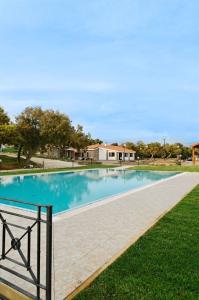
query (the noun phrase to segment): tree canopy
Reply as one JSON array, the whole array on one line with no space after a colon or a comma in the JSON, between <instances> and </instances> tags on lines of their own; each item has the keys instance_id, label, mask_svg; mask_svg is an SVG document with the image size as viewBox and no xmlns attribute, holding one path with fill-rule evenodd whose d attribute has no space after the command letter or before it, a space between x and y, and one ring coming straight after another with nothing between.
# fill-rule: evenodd
<instances>
[{"instance_id":1,"label":"tree canopy","mask_svg":"<svg viewBox=\"0 0 199 300\"><path fill-rule=\"evenodd\" d=\"M83 129L83 128L80 124L75 128L72 124L72 122L68 116L58 111L50 110L43 110L39 107L27 107L22 113L17 116L16 120L16 124L18 139L19 148L18 155L18 159L20 162L21 151L26 157L26 159L28 162L38 149L52 149L55 147L59 148L61 153L65 151L63 151L67 147L74 147L78 149L78 150L83 149L95 141L91 138L90 134L86 134Z\"/></svg>"},{"instance_id":2,"label":"tree canopy","mask_svg":"<svg viewBox=\"0 0 199 300\"><path fill-rule=\"evenodd\" d=\"M137 143L130 142L126 142L127 149L128 148L136 151L136 156L140 158L140 159L144 159L151 158L149 159L160 158L165 159L182 157L182 159L186 159L190 157L191 157L191 147L185 146L184 145L180 143L176 143L172 144L166 143L165 145L158 142L154 142L150 143L147 144L142 141L138 141Z\"/></svg>"},{"instance_id":3,"label":"tree canopy","mask_svg":"<svg viewBox=\"0 0 199 300\"><path fill-rule=\"evenodd\" d=\"M41 119L41 130L40 132L41 136L41 140L44 144L48 144L54 146L60 147L62 148L70 145L72 141L72 136L74 132L74 130L72 126L71 121L68 116L57 111L49 110L47 110L43 112Z\"/></svg>"},{"instance_id":4,"label":"tree canopy","mask_svg":"<svg viewBox=\"0 0 199 300\"><path fill-rule=\"evenodd\" d=\"M0 145L3 144L16 144L17 142L17 135L16 126L12 124L3 124L5 125L0 125Z\"/></svg>"},{"instance_id":5,"label":"tree canopy","mask_svg":"<svg viewBox=\"0 0 199 300\"><path fill-rule=\"evenodd\" d=\"M2 144L11 143L15 140L16 136L16 129L15 125L10 124L10 120L8 116L2 107L0 107L0 145Z\"/></svg>"},{"instance_id":6,"label":"tree canopy","mask_svg":"<svg viewBox=\"0 0 199 300\"><path fill-rule=\"evenodd\" d=\"M9 118L4 109L0 107L0 144L9 144L18 146L18 160L20 161L21 152L25 155L27 161L29 161L34 154L39 150L48 151L49 149L58 148L62 151L59 152L64 154L64 149L68 147L75 147L78 151L85 150L88 145L93 144L103 143L103 141L99 139L93 139L90 133L85 133L83 126L81 125L74 126L67 115L58 111L52 110L44 110L40 107L27 107L17 116L15 122L11 123ZM191 148L180 143L168 144L170 143L163 144L156 142L146 143L142 141L134 142L128 140L125 144L127 148L137 151L135 155L141 159L170 158L177 158L180 156L183 160L191 156ZM119 145L116 141L113 145Z\"/></svg>"},{"instance_id":7,"label":"tree canopy","mask_svg":"<svg viewBox=\"0 0 199 300\"><path fill-rule=\"evenodd\" d=\"M10 120L8 116L2 107L0 107L0 125L5 125L9 124Z\"/></svg>"}]
</instances>

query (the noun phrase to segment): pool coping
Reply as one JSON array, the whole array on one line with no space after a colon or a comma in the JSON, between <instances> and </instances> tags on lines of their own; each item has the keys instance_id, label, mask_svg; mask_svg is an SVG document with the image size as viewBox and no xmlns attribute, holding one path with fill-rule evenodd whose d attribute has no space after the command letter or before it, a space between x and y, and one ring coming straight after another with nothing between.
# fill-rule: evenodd
<instances>
[{"instance_id":1,"label":"pool coping","mask_svg":"<svg viewBox=\"0 0 199 300\"><path fill-rule=\"evenodd\" d=\"M124 170L135 171L144 172L148 172L165 173L180 173L178 174L187 173L189 172L177 171L170 170L172 171L154 170L139 170L131 168L132 167L126 168L122 168L119 166L115 167L94 168L82 169L74 169L59 171L51 171L35 173L31 173L25 174L27 173L21 174L23 173L17 174L5 175L1 175L1 173L0 172L0 177L4 177L8 178L12 177L29 176L35 176L53 174L66 173L85 172L83 171L100 170L107 169Z\"/></svg>"},{"instance_id":2,"label":"pool coping","mask_svg":"<svg viewBox=\"0 0 199 300\"><path fill-rule=\"evenodd\" d=\"M149 184L142 186L138 188L131 189L125 192L123 192L110 196L95 200L94 202L86 204L76 208L73 208L66 210L53 214L53 222L57 222L67 218L70 218L74 216L82 213L89 210L97 207L102 206L126 196L136 193L143 190L173 179L179 176L181 176L189 172L161 171L141 170L141 172L145 172L166 173L176 173L176 174L170 177L161 179ZM37 211L34 210L25 208L7 204L1 203L0 202L0 206L4 206L9 208L16 209L20 211L28 212L32 214L33 214ZM53 172L45 173L47 172L37 174L13 175L9 175L5 177L12 177L37 175L38 176L44 174L42 175L49 174L70 173L71 171L62 171L60 172ZM92 170L98 170L98 168L94 169L78 170L72 171L73 172L71 173L80 172ZM45 212L41 212L44 217L46 214ZM118 169L116 168L106 168L109 169ZM138 171L136 170L128 170L131 171ZM11 198L10 201L12 200Z\"/></svg>"},{"instance_id":3,"label":"pool coping","mask_svg":"<svg viewBox=\"0 0 199 300\"><path fill-rule=\"evenodd\" d=\"M142 186L138 188L128 190L127 192L123 192L115 195L103 198L101 200L99 199L91 203L89 203L80 207L74 208L53 214L53 222L57 222L67 218L70 218L74 216L94 208L102 206L119 199L141 191L154 186L161 184L161 183L169 181L177 177L179 177L183 175L189 173L187 172L183 172L178 174L177 174L168 178L161 179L155 182ZM157 172L155 171L148 171L151 172Z\"/></svg>"}]
</instances>

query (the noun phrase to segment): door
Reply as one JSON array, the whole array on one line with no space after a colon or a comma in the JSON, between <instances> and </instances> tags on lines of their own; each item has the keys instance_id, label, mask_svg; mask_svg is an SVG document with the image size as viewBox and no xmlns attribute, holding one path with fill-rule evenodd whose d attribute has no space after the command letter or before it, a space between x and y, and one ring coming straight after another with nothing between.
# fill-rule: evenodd
<instances>
[{"instance_id":1,"label":"door","mask_svg":"<svg viewBox=\"0 0 199 300\"><path fill-rule=\"evenodd\" d=\"M119 152L119 160L122 160L122 152Z\"/></svg>"}]
</instances>

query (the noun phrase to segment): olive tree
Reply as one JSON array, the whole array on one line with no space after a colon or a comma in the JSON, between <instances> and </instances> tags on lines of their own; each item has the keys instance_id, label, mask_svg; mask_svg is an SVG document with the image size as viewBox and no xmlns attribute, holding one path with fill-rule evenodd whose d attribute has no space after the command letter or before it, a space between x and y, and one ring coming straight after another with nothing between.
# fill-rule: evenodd
<instances>
[{"instance_id":1,"label":"olive tree","mask_svg":"<svg viewBox=\"0 0 199 300\"><path fill-rule=\"evenodd\" d=\"M10 120L8 116L2 107L0 107L0 125L4 125L7 124L5 125L9 124Z\"/></svg>"},{"instance_id":2,"label":"olive tree","mask_svg":"<svg viewBox=\"0 0 199 300\"><path fill-rule=\"evenodd\" d=\"M38 149L41 143L41 120L43 113L42 109L39 107L31 108L33 107L27 107L16 119L17 133L18 131L19 139L18 160L20 163L20 160L22 149L27 161L28 163L35 152L38 150Z\"/></svg>"},{"instance_id":3,"label":"olive tree","mask_svg":"<svg viewBox=\"0 0 199 300\"><path fill-rule=\"evenodd\" d=\"M72 137L74 133L74 129L68 116L64 114L57 111L51 110L46 110L43 114L41 120L41 142L43 146L47 146L48 149L51 149L55 147L59 148L61 153L64 151L65 147L70 146L72 143Z\"/></svg>"}]
</instances>

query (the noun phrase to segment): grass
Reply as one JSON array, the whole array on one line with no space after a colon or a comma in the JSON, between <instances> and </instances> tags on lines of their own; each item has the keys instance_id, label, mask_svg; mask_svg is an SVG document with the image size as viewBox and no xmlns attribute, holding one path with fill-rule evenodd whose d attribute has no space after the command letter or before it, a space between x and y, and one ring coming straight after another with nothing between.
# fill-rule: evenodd
<instances>
[{"instance_id":1,"label":"grass","mask_svg":"<svg viewBox=\"0 0 199 300\"><path fill-rule=\"evenodd\" d=\"M26 164L25 159L21 158L21 162L22 163L18 164L17 158L8 156L4 154L0 154L0 161L1 159L0 166L0 170L9 170L23 168ZM29 163L35 166L36 164L33 162Z\"/></svg>"},{"instance_id":2,"label":"grass","mask_svg":"<svg viewBox=\"0 0 199 300\"><path fill-rule=\"evenodd\" d=\"M137 166L130 169L136 170L140 170L163 171L170 171L187 172L199 172L199 165L195 166L178 166L180 165L172 166L160 166L152 165L149 165L145 166Z\"/></svg>"},{"instance_id":3,"label":"grass","mask_svg":"<svg viewBox=\"0 0 199 300\"><path fill-rule=\"evenodd\" d=\"M194 190L181 201L173 210L168 213L151 229L132 246L114 263L97 278L91 286L75 297L75 300L166 300L194 300L199 299L199 237L199 185Z\"/></svg>"},{"instance_id":4,"label":"grass","mask_svg":"<svg viewBox=\"0 0 199 300\"><path fill-rule=\"evenodd\" d=\"M44 173L51 172L68 171L81 170L101 168L114 168L117 166L115 165L107 165L91 164L93 165L81 166L77 167L59 168L40 169L29 169L17 171L2 172L1 171L0 176L15 175L27 174Z\"/></svg>"},{"instance_id":5,"label":"grass","mask_svg":"<svg viewBox=\"0 0 199 300\"><path fill-rule=\"evenodd\" d=\"M3 149L3 152L8 153L17 153L18 151L18 149L14 147L7 147Z\"/></svg>"}]
</instances>

